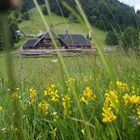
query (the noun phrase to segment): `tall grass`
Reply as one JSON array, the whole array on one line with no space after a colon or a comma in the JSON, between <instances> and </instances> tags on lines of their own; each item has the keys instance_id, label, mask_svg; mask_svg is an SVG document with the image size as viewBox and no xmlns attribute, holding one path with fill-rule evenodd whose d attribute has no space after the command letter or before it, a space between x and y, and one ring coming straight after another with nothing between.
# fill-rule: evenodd
<instances>
[{"instance_id":1,"label":"tall grass","mask_svg":"<svg viewBox=\"0 0 140 140\"><path fill-rule=\"evenodd\" d=\"M106 140L111 139L115 140L120 139L134 139L138 140L140 138L139 131L140 116L139 112L140 106L140 70L138 66L140 63L139 57L132 53L126 55L122 52L115 52L107 56L102 53L100 42L95 39L95 43L100 55L96 57L92 55L87 56L63 57L59 52L57 44L53 38L53 43L58 52L58 57L50 58L24 58L20 57L20 59L12 55L10 52L9 34L6 27L7 20L5 16L3 16L3 25L4 45L7 49L5 55L0 54L0 76L1 80L0 85L1 92L0 101L0 139L38 139L42 140L51 139L61 139L65 140L70 139L79 140L84 139ZM71 12L77 16L80 20L90 31L94 32L94 30L90 24L78 0L75 0L81 15L77 15L65 2L64 4ZM49 25L44 16L36 0L34 0L37 9L41 19L52 38L53 36L49 29ZM49 15L51 18L51 13L47 0L46 4L49 10ZM106 111L111 108L110 113L109 110L105 117L103 107ZM110 118L108 121L104 121L104 118ZM127 99L125 98L127 94ZM115 116L113 120L113 115Z\"/></svg>"}]
</instances>

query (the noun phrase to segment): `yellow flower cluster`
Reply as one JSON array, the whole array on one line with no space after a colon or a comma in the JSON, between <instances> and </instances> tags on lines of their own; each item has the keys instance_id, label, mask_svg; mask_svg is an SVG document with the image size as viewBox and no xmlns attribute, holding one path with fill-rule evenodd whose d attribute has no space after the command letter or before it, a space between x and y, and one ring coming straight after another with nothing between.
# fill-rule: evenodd
<instances>
[{"instance_id":1,"label":"yellow flower cluster","mask_svg":"<svg viewBox=\"0 0 140 140\"><path fill-rule=\"evenodd\" d=\"M69 78L66 82L67 86L71 86L75 83L76 79L74 78Z\"/></svg>"},{"instance_id":2,"label":"yellow flower cluster","mask_svg":"<svg viewBox=\"0 0 140 140\"><path fill-rule=\"evenodd\" d=\"M127 106L128 103L139 104L140 102L140 96L136 96L136 95L131 96L127 94L126 93L123 97L124 101Z\"/></svg>"},{"instance_id":3,"label":"yellow flower cluster","mask_svg":"<svg viewBox=\"0 0 140 140\"><path fill-rule=\"evenodd\" d=\"M36 88L35 90L32 86L29 90L29 96L32 101L35 101L37 96L37 93Z\"/></svg>"},{"instance_id":4,"label":"yellow flower cluster","mask_svg":"<svg viewBox=\"0 0 140 140\"><path fill-rule=\"evenodd\" d=\"M40 101L42 102L39 102L38 107L42 112L43 110L43 112L46 116L48 114L49 104L45 101Z\"/></svg>"},{"instance_id":5,"label":"yellow flower cluster","mask_svg":"<svg viewBox=\"0 0 140 140\"><path fill-rule=\"evenodd\" d=\"M16 127L14 129L13 127L13 132L14 134L18 134L20 131L20 129Z\"/></svg>"},{"instance_id":6,"label":"yellow flower cluster","mask_svg":"<svg viewBox=\"0 0 140 140\"><path fill-rule=\"evenodd\" d=\"M127 94L126 93L123 97L124 101L126 105L128 104L130 100L130 96Z\"/></svg>"},{"instance_id":7,"label":"yellow flower cluster","mask_svg":"<svg viewBox=\"0 0 140 140\"><path fill-rule=\"evenodd\" d=\"M140 125L140 106L138 106L137 109L138 121L138 125Z\"/></svg>"},{"instance_id":8,"label":"yellow flower cluster","mask_svg":"<svg viewBox=\"0 0 140 140\"><path fill-rule=\"evenodd\" d=\"M138 107L137 112L139 118L140 120L140 107L139 109Z\"/></svg>"},{"instance_id":9,"label":"yellow flower cluster","mask_svg":"<svg viewBox=\"0 0 140 140\"><path fill-rule=\"evenodd\" d=\"M88 103L88 102L96 99L96 96L90 88L91 87L86 87L83 94L81 98L81 102L83 102Z\"/></svg>"},{"instance_id":10,"label":"yellow flower cluster","mask_svg":"<svg viewBox=\"0 0 140 140\"><path fill-rule=\"evenodd\" d=\"M118 97L116 92L112 90L109 91L105 93L106 98L105 99L104 106L106 107L110 106L114 108L118 106L119 102Z\"/></svg>"},{"instance_id":11,"label":"yellow flower cluster","mask_svg":"<svg viewBox=\"0 0 140 140\"><path fill-rule=\"evenodd\" d=\"M140 106L137 108L137 114L140 121ZM139 124L140 122L139 120Z\"/></svg>"},{"instance_id":12,"label":"yellow flower cluster","mask_svg":"<svg viewBox=\"0 0 140 140\"><path fill-rule=\"evenodd\" d=\"M134 95L130 97L130 102L135 104L139 104L140 102L140 96L139 96Z\"/></svg>"},{"instance_id":13,"label":"yellow flower cluster","mask_svg":"<svg viewBox=\"0 0 140 140\"><path fill-rule=\"evenodd\" d=\"M70 109L72 105L72 101L70 97L67 95L63 97L62 100L62 105L64 109L64 115L66 116L71 114L71 110Z\"/></svg>"},{"instance_id":14,"label":"yellow flower cluster","mask_svg":"<svg viewBox=\"0 0 140 140\"><path fill-rule=\"evenodd\" d=\"M103 114L102 112L103 120L101 120L105 123L110 123L115 120L117 119L117 118L116 114L115 116L111 107L105 108L103 106Z\"/></svg>"},{"instance_id":15,"label":"yellow flower cluster","mask_svg":"<svg viewBox=\"0 0 140 140\"><path fill-rule=\"evenodd\" d=\"M11 95L12 100L15 100L19 98L18 93L17 92L13 92Z\"/></svg>"},{"instance_id":16,"label":"yellow flower cluster","mask_svg":"<svg viewBox=\"0 0 140 140\"><path fill-rule=\"evenodd\" d=\"M130 96L129 94L125 94L123 97L123 98L125 105L129 105L128 104L132 105L131 108L132 109L133 108L134 113L136 110L138 117L138 125L140 125L140 105L139 107L140 103L140 96L134 95Z\"/></svg>"},{"instance_id":17,"label":"yellow flower cluster","mask_svg":"<svg viewBox=\"0 0 140 140\"><path fill-rule=\"evenodd\" d=\"M118 107L119 103L118 97L115 91L111 90L109 91L104 95L106 96L104 104L103 111L102 115L103 119L102 121L105 123L110 123L115 120L117 119L117 117L114 113L114 109L116 109Z\"/></svg>"},{"instance_id":18,"label":"yellow flower cluster","mask_svg":"<svg viewBox=\"0 0 140 140\"><path fill-rule=\"evenodd\" d=\"M58 101L59 97L58 90L56 90L54 85L52 84L51 84L47 87L46 88L44 91L44 95L49 97L51 101L55 102Z\"/></svg>"},{"instance_id":19,"label":"yellow flower cluster","mask_svg":"<svg viewBox=\"0 0 140 140\"><path fill-rule=\"evenodd\" d=\"M129 91L128 86L127 84L120 81L117 81L116 83L117 87L119 90L120 91L124 91L128 92Z\"/></svg>"}]
</instances>

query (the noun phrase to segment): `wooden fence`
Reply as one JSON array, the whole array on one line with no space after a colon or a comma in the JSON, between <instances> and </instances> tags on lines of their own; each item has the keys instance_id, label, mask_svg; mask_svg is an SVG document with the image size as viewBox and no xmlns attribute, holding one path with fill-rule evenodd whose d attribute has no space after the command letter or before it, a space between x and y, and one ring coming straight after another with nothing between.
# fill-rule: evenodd
<instances>
[{"instance_id":1,"label":"wooden fence","mask_svg":"<svg viewBox=\"0 0 140 140\"><path fill-rule=\"evenodd\" d=\"M73 56L77 55L90 54L96 54L97 52L97 50L95 49L32 49L28 50L20 49L16 52L18 56L38 57L42 56L41 57L45 56L44 57L55 56L59 55L57 54L59 53L63 55L64 56Z\"/></svg>"}]
</instances>

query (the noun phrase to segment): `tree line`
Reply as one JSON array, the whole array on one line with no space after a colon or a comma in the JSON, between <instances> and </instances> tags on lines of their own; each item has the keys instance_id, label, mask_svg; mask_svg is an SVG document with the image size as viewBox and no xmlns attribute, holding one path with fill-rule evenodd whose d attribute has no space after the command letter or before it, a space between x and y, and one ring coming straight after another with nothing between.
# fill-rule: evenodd
<instances>
[{"instance_id":1,"label":"tree line","mask_svg":"<svg viewBox=\"0 0 140 140\"><path fill-rule=\"evenodd\" d=\"M103 30L107 30L107 31L115 28L117 30L123 30L128 26L133 26L137 28L140 27L137 20L138 20L134 8L122 3L117 0L79 0L83 9L87 16L90 22L90 23ZM63 4L63 0L49 0L50 7L53 12L59 15L62 15L68 18L71 13ZM66 3L73 9L77 12L79 12L78 8L74 0L65 0Z\"/></svg>"},{"instance_id":2,"label":"tree line","mask_svg":"<svg viewBox=\"0 0 140 140\"><path fill-rule=\"evenodd\" d=\"M111 29L123 30L128 26L133 26L136 28L140 28L140 20L137 15L138 14L139 16L139 11L136 13L134 8L122 3L117 0L79 0L79 1L91 24L93 24L97 27L103 30L107 30L107 31ZM79 13L78 7L77 6L75 2L75 0L48 0L51 11L58 15L65 16L63 17L67 17L71 16L71 12L63 5L63 2L66 2L75 12ZM23 0L23 4L20 10L21 13L23 14L35 6L33 2L33 0ZM44 0L38 0L39 5L44 4Z\"/></svg>"}]
</instances>

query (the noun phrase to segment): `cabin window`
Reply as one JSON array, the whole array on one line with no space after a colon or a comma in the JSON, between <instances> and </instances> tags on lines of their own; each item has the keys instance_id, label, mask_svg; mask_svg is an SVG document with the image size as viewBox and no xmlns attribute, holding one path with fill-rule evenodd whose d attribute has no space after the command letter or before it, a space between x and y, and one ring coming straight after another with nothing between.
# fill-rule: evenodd
<instances>
[{"instance_id":1,"label":"cabin window","mask_svg":"<svg viewBox=\"0 0 140 140\"><path fill-rule=\"evenodd\" d=\"M53 44L51 39L44 39L41 45L41 47L45 48L49 49L47 48L52 48Z\"/></svg>"}]
</instances>

